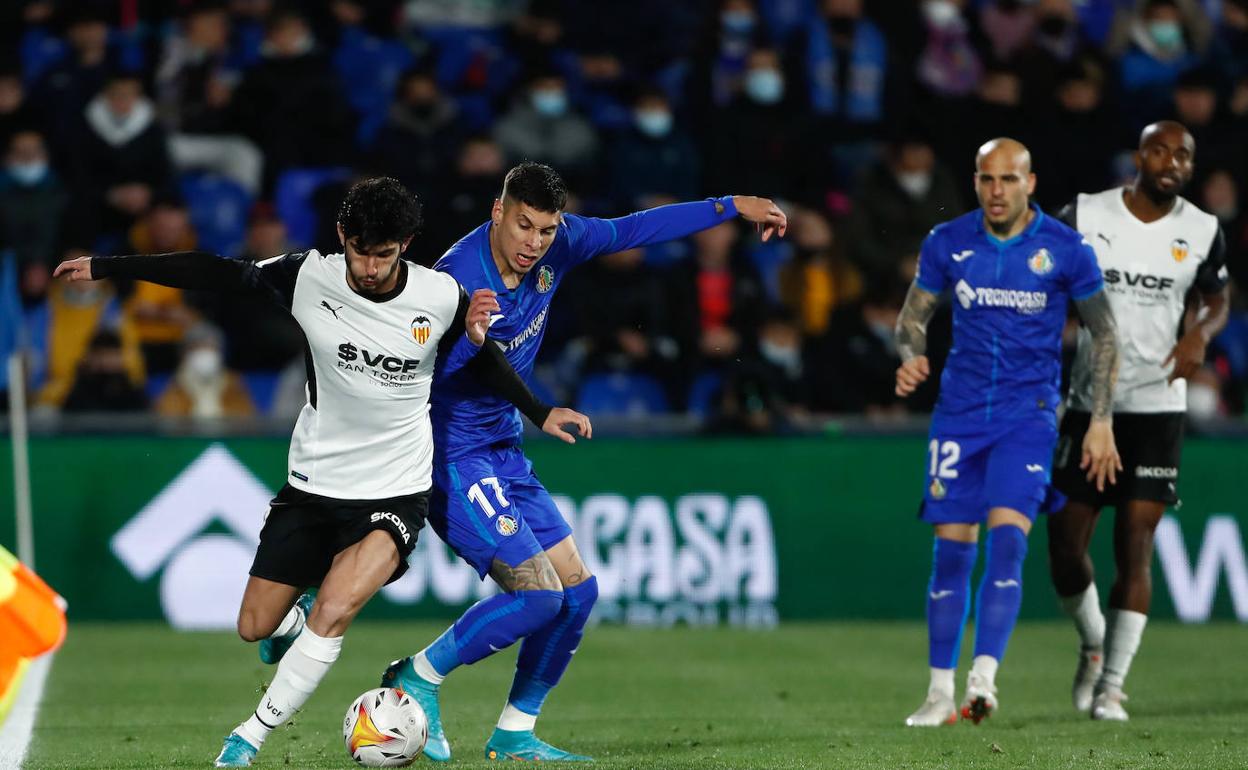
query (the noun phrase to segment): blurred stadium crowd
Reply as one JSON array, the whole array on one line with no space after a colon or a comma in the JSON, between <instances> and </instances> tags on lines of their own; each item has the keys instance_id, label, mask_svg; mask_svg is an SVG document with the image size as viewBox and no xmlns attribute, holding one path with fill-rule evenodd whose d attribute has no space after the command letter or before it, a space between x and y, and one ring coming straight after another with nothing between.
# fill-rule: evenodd
<instances>
[{"instance_id":1,"label":"blurred stadium crowd","mask_svg":"<svg viewBox=\"0 0 1248 770\"><path fill-rule=\"evenodd\" d=\"M905 406L894 399L892 329L923 237L933 225L973 207L972 160L977 145L994 135L1012 135L1032 146L1040 206L1054 212L1081 191L1098 191L1132 177L1131 151L1145 122L1174 117L1189 127L1197 141L1197 176L1186 195L1223 222L1233 274L1244 287L1248 235L1248 0L444 0L10 1L0 11L0 246L0 352L26 347L33 400L45 410L144 411L193 416L294 415L302 402L302 337L283 311L248 297L201 296L146 284L52 283L49 270L61 259L82 254L204 250L256 258L311 247L338 251L333 215L348 184L366 175L395 175L423 198L426 224L407 255L426 264L486 218L506 168L523 158L547 162L566 175L577 212L610 217L668 202L734 192L773 197L791 214L789 238L766 244L729 224L676 243L606 257L582 268L552 308L537 389L595 415L688 412L705 418L711 430L779 431L831 412L890 416L932 407L934 388ZM1248 382L1248 319L1240 293L1227 331L1211 346L1209 365L1189 387L1192 413L1201 416L1243 413ZM947 349L948 316L934 324L935 351Z\"/></svg>"}]
</instances>

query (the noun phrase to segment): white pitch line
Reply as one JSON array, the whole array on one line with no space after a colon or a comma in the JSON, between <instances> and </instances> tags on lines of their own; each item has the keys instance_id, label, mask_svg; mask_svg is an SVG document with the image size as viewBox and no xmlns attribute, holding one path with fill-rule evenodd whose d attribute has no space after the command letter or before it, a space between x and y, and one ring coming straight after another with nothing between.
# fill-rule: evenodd
<instances>
[{"instance_id":1,"label":"white pitch line","mask_svg":"<svg viewBox=\"0 0 1248 770\"><path fill-rule=\"evenodd\" d=\"M47 676L51 666L53 655L48 654L36 659L29 667L22 683L20 691L7 719L0 728L0 770L19 770L27 752L43 694Z\"/></svg>"}]
</instances>

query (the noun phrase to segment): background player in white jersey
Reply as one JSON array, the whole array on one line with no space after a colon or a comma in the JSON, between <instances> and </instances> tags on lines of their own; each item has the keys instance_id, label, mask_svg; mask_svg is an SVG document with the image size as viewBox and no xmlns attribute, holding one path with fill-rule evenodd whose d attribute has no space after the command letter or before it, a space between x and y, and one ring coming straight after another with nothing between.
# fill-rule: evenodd
<instances>
[{"instance_id":1,"label":"background player in white jersey","mask_svg":"<svg viewBox=\"0 0 1248 770\"><path fill-rule=\"evenodd\" d=\"M428 396L436 358L464 336L481 347L490 314L499 307L491 291L477 291L471 301L454 278L399 259L420 224L420 207L414 196L392 178L361 181L348 192L338 213L338 231L345 253L323 255L314 250L253 262L200 252L114 257L87 257L62 263L53 274L74 281L115 277L150 281L186 289L244 291L266 295L288 309L301 326L307 341L308 400L298 418L291 441L287 483L272 500L240 609L237 631L248 642L274 637L283 642L272 655L282 660L255 713L228 736L215 764L219 767L249 766L269 733L302 706L340 653L343 635L356 614L381 586L401 576L427 514L432 452ZM571 410L545 408L534 398L495 345L458 360L550 433L560 435L558 421L588 423ZM292 607L301 590L318 584L321 591L305 620L306 607Z\"/></svg>"},{"instance_id":2,"label":"background player in white jersey","mask_svg":"<svg viewBox=\"0 0 1248 770\"><path fill-rule=\"evenodd\" d=\"M1089 334L1081 330L1068 404L1055 461L1054 485L1069 499L1063 510L1048 519L1052 578L1064 609L1074 620L1083 642L1073 689L1074 705L1096 719L1127 720L1122 685L1141 638L1150 602L1153 533L1166 508L1176 502L1186 396L1185 380L1202 366L1208 342L1226 325L1229 305L1223 236L1216 219L1179 195L1192 176L1196 145L1184 126L1167 120L1144 128L1135 157L1138 174L1129 186L1080 196L1058 215L1093 243L1118 325L1121 349L1121 367L1113 405L1113 424L1124 467L1116 484L1100 492L1078 470L1071 448L1079 444L1089 422ZM1088 548L1101 507L1115 506L1114 548L1117 571L1109 599L1109 628L1100 607Z\"/></svg>"}]
</instances>

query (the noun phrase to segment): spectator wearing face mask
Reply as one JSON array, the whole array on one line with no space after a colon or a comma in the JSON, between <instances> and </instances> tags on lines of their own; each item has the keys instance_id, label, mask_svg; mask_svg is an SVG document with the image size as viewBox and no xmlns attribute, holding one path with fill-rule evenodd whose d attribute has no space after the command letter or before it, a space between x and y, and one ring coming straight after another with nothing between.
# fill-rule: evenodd
<instances>
[{"instance_id":1,"label":"spectator wearing face mask","mask_svg":"<svg viewBox=\"0 0 1248 770\"><path fill-rule=\"evenodd\" d=\"M1016 64L1023 81L1025 97L1039 115L1053 107L1053 98L1060 74L1067 68L1081 61L1092 60L1103 66L1100 55L1086 39L1073 0L1036 0L1033 9L1036 23L1030 38L1017 55Z\"/></svg>"},{"instance_id":2,"label":"spectator wearing face mask","mask_svg":"<svg viewBox=\"0 0 1248 770\"><path fill-rule=\"evenodd\" d=\"M808 26L808 34L798 58L804 82L803 96L813 114L831 122L847 136L858 137L867 135L886 118L890 60L887 42L879 28L865 16L863 0L820 0L820 19Z\"/></svg>"},{"instance_id":3,"label":"spectator wearing face mask","mask_svg":"<svg viewBox=\"0 0 1248 770\"><path fill-rule=\"evenodd\" d=\"M216 328L202 323L188 331L184 339L183 356L168 387L160 396L154 406L157 413L166 416L200 419L213 419L251 416L256 412L255 407L240 376L224 366L223 337Z\"/></svg>"},{"instance_id":4,"label":"spectator wearing face mask","mask_svg":"<svg viewBox=\"0 0 1248 770\"><path fill-rule=\"evenodd\" d=\"M1210 68L1200 67L1185 72L1179 77L1173 90L1173 117L1188 129L1200 149L1201 162L1197 169L1196 180L1198 185L1205 170L1223 166L1242 174L1248 167L1248 162L1242 125L1236 125L1222 108L1217 87L1219 74Z\"/></svg>"},{"instance_id":5,"label":"spectator wearing face mask","mask_svg":"<svg viewBox=\"0 0 1248 770\"><path fill-rule=\"evenodd\" d=\"M857 298L862 290L862 275L844 256L844 246L837 237L828 219L816 210L798 208L790 211L789 230L786 237L793 247L793 258L782 265L779 271L779 292L782 303L794 313L804 335L815 337L824 334L835 309L842 304Z\"/></svg>"},{"instance_id":6,"label":"spectator wearing face mask","mask_svg":"<svg viewBox=\"0 0 1248 770\"><path fill-rule=\"evenodd\" d=\"M942 98L964 97L973 92L982 74L982 62L971 40L969 25L964 17L966 0L923 0L921 8L925 37L917 68L917 77L922 86L934 96Z\"/></svg>"},{"instance_id":7,"label":"spectator wearing face mask","mask_svg":"<svg viewBox=\"0 0 1248 770\"><path fill-rule=\"evenodd\" d=\"M597 136L588 120L570 105L564 78L553 71L543 71L532 78L510 111L499 120L494 129L494 137L505 153L508 164L530 160L550 165L558 169L574 189L586 187L595 168L598 149Z\"/></svg>"},{"instance_id":8,"label":"spectator wearing face mask","mask_svg":"<svg viewBox=\"0 0 1248 770\"><path fill-rule=\"evenodd\" d=\"M154 372L170 372L177 365L182 337L198 315L188 304L183 290L138 280L131 285L124 309L138 335L148 370ZM187 210L181 202L171 197L157 200L148 213L131 229L125 251L129 253L167 253L196 250L197 241Z\"/></svg>"},{"instance_id":9,"label":"spectator wearing face mask","mask_svg":"<svg viewBox=\"0 0 1248 770\"><path fill-rule=\"evenodd\" d=\"M1166 115L1168 93L1183 72L1193 67L1207 51L1212 33L1210 20L1196 0L1138 0L1134 9L1120 11L1108 47L1110 54L1120 53L1119 76L1124 95L1124 106L1134 127Z\"/></svg>"},{"instance_id":10,"label":"spectator wearing face mask","mask_svg":"<svg viewBox=\"0 0 1248 770\"><path fill-rule=\"evenodd\" d=\"M989 59L999 62L1008 62L1027 46L1035 31L1037 19L1031 8L1029 0L989 0L980 5L979 18L979 26L989 45Z\"/></svg>"},{"instance_id":11,"label":"spectator wearing face mask","mask_svg":"<svg viewBox=\"0 0 1248 770\"><path fill-rule=\"evenodd\" d=\"M699 152L687 134L678 126L666 94L656 89L643 89L633 103L630 127L615 140L609 152L611 196L622 210L639 210L667 203L696 198L701 190Z\"/></svg>"},{"instance_id":12,"label":"spectator wearing face mask","mask_svg":"<svg viewBox=\"0 0 1248 770\"><path fill-rule=\"evenodd\" d=\"M284 9L274 13L267 22L260 61L247 71L232 100L234 120L239 127L261 150L264 156L264 191L271 191L276 178L282 170L297 166L329 166L349 162L353 152L352 114L343 97L343 90L326 54L319 48L309 23L298 10Z\"/></svg>"},{"instance_id":13,"label":"spectator wearing face mask","mask_svg":"<svg viewBox=\"0 0 1248 770\"><path fill-rule=\"evenodd\" d=\"M871 280L900 280L906 267L905 261L918 253L920 245L933 226L948 218L951 212L961 212L963 204L952 175L937 159L931 144L918 133L912 132L890 142L883 159L868 169L858 187L845 229L845 240L850 260Z\"/></svg>"},{"instance_id":14,"label":"spectator wearing face mask","mask_svg":"<svg viewBox=\"0 0 1248 770\"><path fill-rule=\"evenodd\" d=\"M0 243L7 244L15 251L19 268L24 270L33 265L48 276L57 258L63 212L67 198L65 190L50 166L48 150L42 134L35 130L28 129L16 132L7 144L3 169L0 173Z\"/></svg>"},{"instance_id":15,"label":"spectator wearing face mask","mask_svg":"<svg viewBox=\"0 0 1248 770\"><path fill-rule=\"evenodd\" d=\"M701 35L692 55L692 69L687 82L685 101L689 104L692 121L699 131L709 127L716 111L726 108L740 92L751 52L769 44L757 4L752 0L722 0L704 17Z\"/></svg>"},{"instance_id":16,"label":"spectator wearing face mask","mask_svg":"<svg viewBox=\"0 0 1248 770\"><path fill-rule=\"evenodd\" d=\"M738 95L729 106L717 112L713 120L714 130L710 132L705 184L708 189L740 189L759 190L765 196L791 198L797 191L801 165L812 163L814 159L806 149L806 130L799 113L787 107L788 86L777 51L769 48L760 48L751 52Z\"/></svg>"},{"instance_id":17,"label":"spectator wearing face mask","mask_svg":"<svg viewBox=\"0 0 1248 770\"><path fill-rule=\"evenodd\" d=\"M147 410L148 402L141 383L133 380L127 368L121 336L115 331L106 329L98 331L90 341L87 351L78 366L73 386L63 405L64 412L140 412Z\"/></svg>"},{"instance_id":18,"label":"spectator wearing face mask","mask_svg":"<svg viewBox=\"0 0 1248 770\"><path fill-rule=\"evenodd\" d=\"M1216 70L1224 74L1229 84L1248 75L1248 0L1222 0L1220 22L1216 31L1213 47L1213 60L1216 64Z\"/></svg>"},{"instance_id":19,"label":"spectator wearing face mask","mask_svg":"<svg viewBox=\"0 0 1248 770\"><path fill-rule=\"evenodd\" d=\"M1043 115L1043 130L1036 133L1032 146L1034 156L1045 171L1044 183L1036 188L1035 198L1045 210L1057 211L1081 192L1105 188L1113 184L1112 160L1121 147L1129 146L1130 138L1121 128L1112 108L1106 101L1106 71L1096 58L1087 58L1063 67L1057 73L1052 108Z\"/></svg>"},{"instance_id":20,"label":"spectator wearing face mask","mask_svg":"<svg viewBox=\"0 0 1248 770\"><path fill-rule=\"evenodd\" d=\"M419 69L404 74L396 90L396 99L390 104L389 114L374 143L372 150L373 164L387 169L387 173L396 178L421 197L434 197L433 193L458 152L462 139L458 108L455 102L442 93L432 71Z\"/></svg>"}]
</instances>

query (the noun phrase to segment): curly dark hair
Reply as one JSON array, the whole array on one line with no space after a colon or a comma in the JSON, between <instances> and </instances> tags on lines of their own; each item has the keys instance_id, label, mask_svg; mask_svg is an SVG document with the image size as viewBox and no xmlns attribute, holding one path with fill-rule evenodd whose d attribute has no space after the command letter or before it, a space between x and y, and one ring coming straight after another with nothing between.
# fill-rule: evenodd
<instances>
[{"instance_id":1,"label":"curly dark hair","mask_svg":"<svg viewBox=\"0 0 1248 770\"><path fill-rule=\"evenodd\" d=\"M567 205L568 192L565 183L554 169L547 165L529 161L525 161L511 169L505 177L502 194L503 198L526 204L539 211L551 213L561 212Z\"/></svg>"},{"instance_id":2,"label":"curly dark hair","mask_svg":"<svg viewBox=\"0 0 1248 770\"><path fill-rule=\"evenodd\" d=\"M397 242L401 244L418 231L422 223L422 212L421 205L416 196L393 177L375 177L358 182L351 187L342 201L338 214L338 220L346 240L357 240L357 247L365 251L384 243Z\"/></svg>"}]
</instances>

